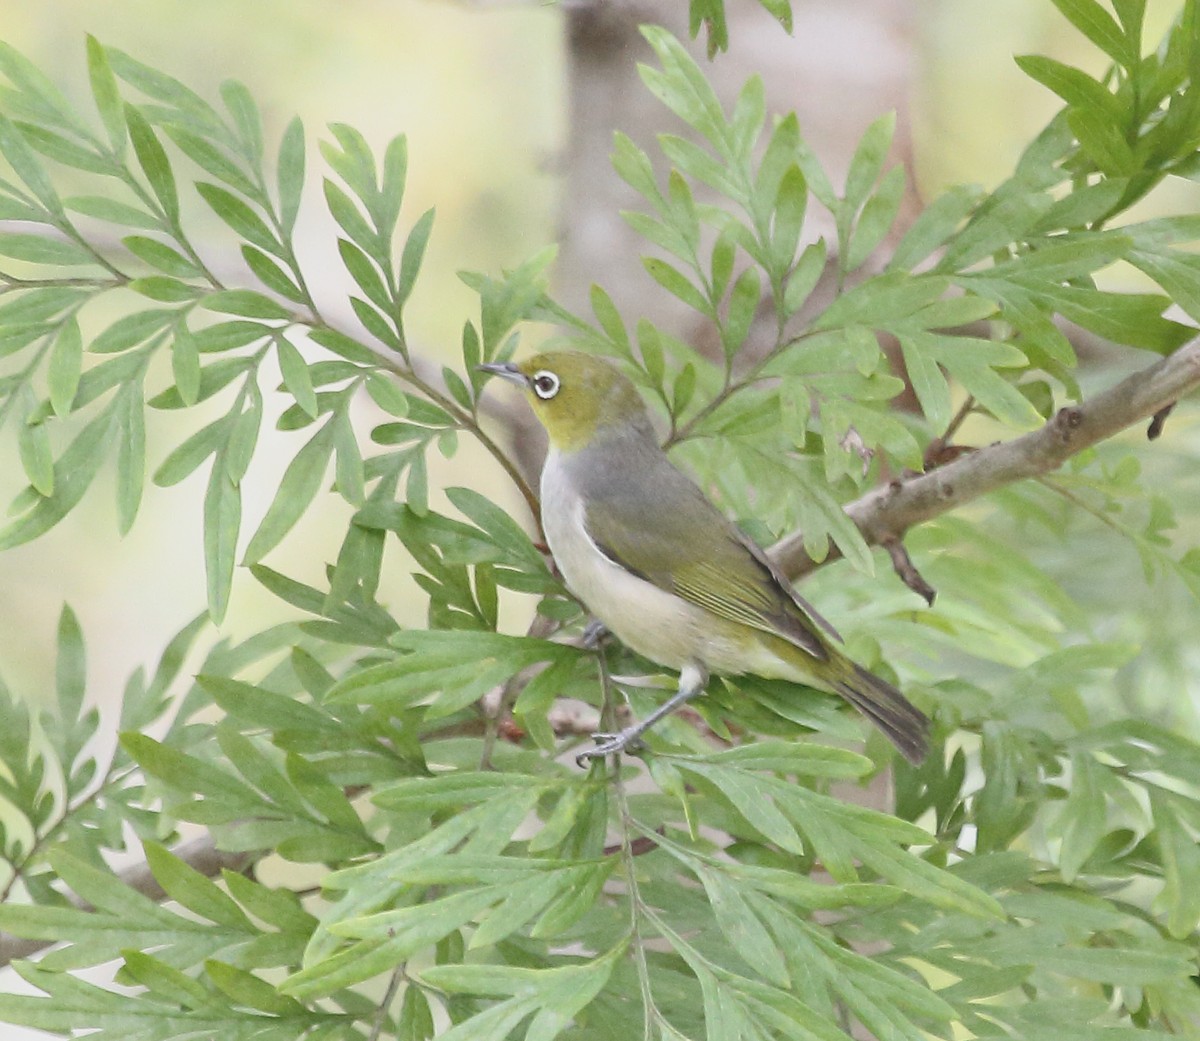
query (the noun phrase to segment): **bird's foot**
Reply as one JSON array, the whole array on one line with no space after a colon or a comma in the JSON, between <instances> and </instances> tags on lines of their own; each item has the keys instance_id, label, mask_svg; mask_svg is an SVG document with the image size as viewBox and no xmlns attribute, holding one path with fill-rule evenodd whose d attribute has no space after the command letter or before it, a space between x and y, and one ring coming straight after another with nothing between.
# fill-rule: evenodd
<instances>
[{"instance_id":1,"label":"bird's foot","mask_svg":"<svg viewBox=\"0 0 1200 1041\"><path fill-rule=\"evenodd\" d=\"M585 649L593 651L599 649L602 643L609 634L607 627L597 619L593 618L584 628L581 639L582 645Z\"/></svg>"},{"instance_id":2,"label":"bird's foot","mask_svg":"<svg viewBox=\"0 0 1200 1041\"><path fill-rule=\"evenodd\" d=\"M577 766L586 767L591 760L604 758L610 755L626 752L634 752L645 747L641 739L642 729L634 727L615 733L596 733L592 735L596 747L582 751L576 755Z\"/></svg>"}]
</instances>

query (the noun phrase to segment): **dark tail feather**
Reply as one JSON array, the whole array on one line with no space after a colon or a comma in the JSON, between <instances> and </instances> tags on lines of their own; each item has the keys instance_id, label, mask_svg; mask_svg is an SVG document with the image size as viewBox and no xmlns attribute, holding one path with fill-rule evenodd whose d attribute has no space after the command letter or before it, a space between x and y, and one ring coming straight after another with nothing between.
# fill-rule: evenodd
<instances>
[{"instance_id":1,"label":"dark tail feather","mask_svg":"<svg viewBox=\"0 0 1200 1041\"><path fill-rule=\"evenodd\" d=\"M834 690L845 698L882 731L910 763L918 765L923 761L928 751L929 719L890 684L858 665L851 662L854 674L845 680L833 683Z\"/></svg>"}]
</instances>

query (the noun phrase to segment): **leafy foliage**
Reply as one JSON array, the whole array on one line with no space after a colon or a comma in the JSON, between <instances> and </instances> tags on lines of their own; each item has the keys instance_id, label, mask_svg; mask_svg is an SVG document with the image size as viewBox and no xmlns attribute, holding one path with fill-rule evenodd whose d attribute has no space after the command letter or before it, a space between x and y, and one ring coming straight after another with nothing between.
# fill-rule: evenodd
<instances>
[{"instance_id":1,"label":"leafy foliage","mask_svg":"<svg viewBox=\"0 0 1200 1041\"><path fill-rule=\"evenodd\" d=\"M145 410L224 409L166 452L151 481L172 486L208 463L204 537L209 609L127 685L116 749L98 752L99 714L87 706L84 635L69 608L60 619L56 703L39 716L1 687L0 853L5 864L0 929L60 947L17 970L46 997L0 994L0 1020L101 1037L692 1039L988 1037L1118 1038L1196 1030L1200 746L1159 722L1101 704L1094 694L1134 668L1138 648L1101 630L1065 585L1085 541L1131 546L1157 596L1200 592L1200 561L1172 540L1172 505L1141 487L1141 463L1126 443L1092 449L1051 480L998 493L970 517L942 517L911 533L908 545L941 598L926 612L892 575L869 577L876 557L841 505L888 475L915 468L970 415L1006 432L1032 427L1078 393L1074 351L1053 316L1143 351L1169 353L1195 333L1167 305L1200 322L1195 214L1131 221L1127 212L1167 176L1197 176L1197 3L1189 0L1160 48L1143 55L1141 2L1055 1L1061 12L1114 63L1102 80L1038 56L1020 64L1066 103L996 191L952 190L896 235L903 172L888 166L892 119L869 127L840 186L831 183L791 114L768 122L761 83L749 81L728 113L677 40L647 28L659 64L642 77L682 126L660 139L667 175L627 137L617 138L614 166L645 202L626 218L647 240L646 272L715 331L708 354L641 319L633 329L599 285L588 317L566 313L544 291L548 252L499 277L466 274L480 313L463 325L461 366L424 376L403 322L433 221L403 212L406 145L397 137L377 160L360 133L339 124L323 144L324 190L361 330L336 329L317 309L293 245L309 151L297 120L272 143L247 89L227 82L218 108L168 76L90 38L86 50L96 118L77 114L40 71L0 44L3 90L0 258L0 405L28 480L0 537L5 548L38 538L81 502L108 459L115 457L119 531L132 526L146 483ZM914 769L871 736L862 755L844 748L860 726L822 695L767 681L715 681L698 706L711 734L675 717L651 733L645 759L582 772L559 760L584 740L559 699L575 699L611 716L620 697L642 712L658 682L629 653L561 638L584 621L526 528L473 488L449 488L453 517L430 508L428 456L478 439L536 513L536 498L513 461L480 425L481 363L511 357L526 321L556 321L571 343L618 357L664 414L668 444L761 539L800 527L816 559L834 544L854 567L824 569L813 592L864 664L881 660L936 719L940 749ZM183 662L226 609L241 531L241 486L261 431L269 357L289 403L278 424L301 442L243 556L256 578L306 619L209 651L184 691ZM328 488L355 511L320 588L263 563ZM219 849L293 864L280 884L233 871L210 879L167 848L181 822L205 828ZM377 597L387 546L404 548L429 607L427 629L403 629ZM198 202L219 218L247 267L244 281L218 277L198 253L188 224ZM140 846L163 901L112 871L107 855ZM1117 293L1095 277L1119 262L1137 267L1163 292ZM865 807L847 796L892 770L895 812ZM528 635L498 632L503 601L537 605ZM893 335L921 415L895 408L904 386L880 344ZM695 0L691 18L724 47L723 5ZM385 417L361 444L349 415L364 393ZM819 205L834 217L835 242L811 238L804 216ZM121 990L81 980L73 970L112 962ZM109 297L121 316L97 320Z\"/></svg>"}]
</instances>

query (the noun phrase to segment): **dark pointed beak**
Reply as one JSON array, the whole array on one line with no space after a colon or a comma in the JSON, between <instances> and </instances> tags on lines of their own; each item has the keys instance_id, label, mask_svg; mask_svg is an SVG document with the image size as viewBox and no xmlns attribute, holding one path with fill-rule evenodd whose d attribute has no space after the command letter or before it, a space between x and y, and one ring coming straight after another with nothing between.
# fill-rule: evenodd
<instances>
[{"instance_id":1,"label":"dark pointed beak","mask_svg":"<svg viewBox=\"0 0 1200 1041\"><path fill-rule=\"evenodd\" d=\"M489 363L477 365L476 369L498 376L522 387L528 386L528 379L518 368L515 364L511 363Z\"/></svg>"}]
</instances>

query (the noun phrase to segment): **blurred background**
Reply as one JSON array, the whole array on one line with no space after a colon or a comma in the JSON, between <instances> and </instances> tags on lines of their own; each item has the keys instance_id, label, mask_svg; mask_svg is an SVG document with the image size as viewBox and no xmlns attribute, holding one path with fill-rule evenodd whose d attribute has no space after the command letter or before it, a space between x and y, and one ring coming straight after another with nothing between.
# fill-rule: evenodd
<instances>
[{"instance_id":1,"label":"blurred background","mask_svg":"<svg viewBox=\"0 0 1200 1041\"><path fill-rule=\"evenodd\" d=\"M47 0L39 4L0 0L1 38L35 62L88 114L85 33L179 78L211 100L224 78L241 79L259 100L271 141L298 112L309 134L309 183L297 233L317 297L353 326L345 300L349 284L336 259L334 226L323 210L317 142L330 122L351 123L380 149L398 132L409 135L409 177L402 226L433 205L438 212L423 274L409 312L412 339L426 356L453 362L474 295L456 278L460 268L496 272L562 237L566 243L560 290L572 301L591 278L608 284L605 262L629 268L629 256L582 251L588 239L579 216L608 181L603 154L613 127L591 125L583 60L598 53L604 26L547 3L437 2L433 0L281 0L185 2L178 0ZM878 0L798 0L796 33L790 39L754 5L736 6L731 52L715 60L729 93L758 67L765 67L773 109L796 108L817 152L837 176L866 124L888 108L899 110L898 158L914 172L914 206L956 181L994 186L1008 174L1020 149L1057 107L1054 97L1018 72L1013 54L1043 52L1099 72L1104 64L1045 0L996 0L986 5ZM172 489L150 489L131 535L117 539L111 491L99 480L81 507L46 538L0 556L0 677L35 698L52 685L54 632L61 605L68 601L80 615L88 645L93 698L114 704L131 669L155 659L163 646L205 603L200 518L204 479L200 473ZM1070 552L1046 544L1046 558L1094 607L1098 626L1119 629L1127 637L1167 640L1174 624L1189 625L1187 610L1166 610L1147 634L1137 554L1107 549L1106 533L1085 528ZM304 581L318 581L347 519L330 496L267 561ZM251 534L300 438L275 434L247 478L243 538ZM224 632L243 637L289 614L246 575L239 575ZM465 445L434 479L511 493L488 461ZM1194 419L1181 409L1158 453L1166 481L1174 481L1197 443ZM201 251L220 270L240 278L229 235L191 199ZM647 99L630 71L606 100L615 124L642 122ZM152 419L150 469L203 417L176 414ZM399 562L384 595L401 618L417 622L424 614ZM0 500L8 502L25 483L14 455L0 454ZM1196 208L1195 183L1166 187L1159 204L1168 209ZM1157 39L1179 5L1165 0L1150 5L1146 39ZM1105 558L1101 571L1078 567L1077 551L1085 544ZM1159 606L1185 594L1169 583L1146 594ZM638 52L604 56L631 69Z\"/></svg>"}]
</instances>

